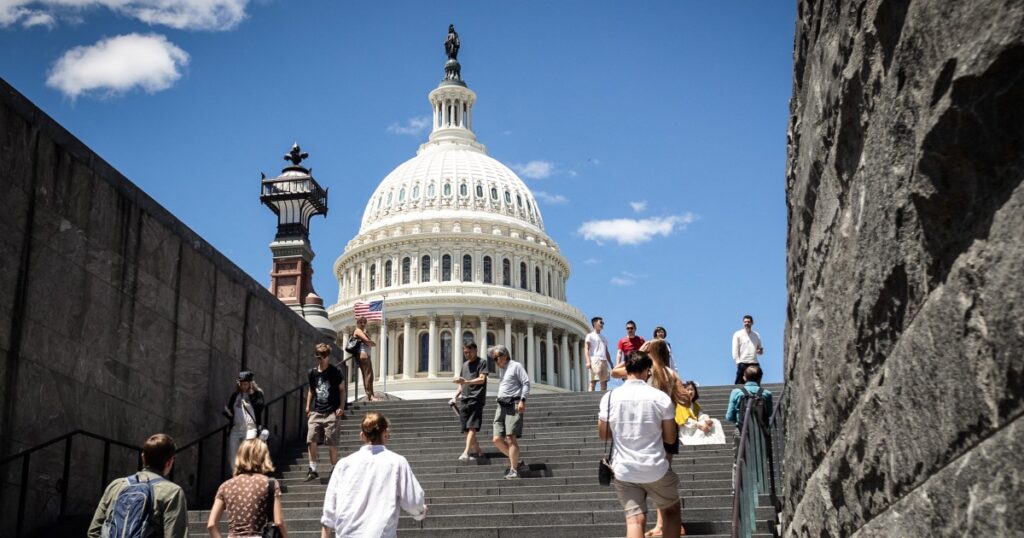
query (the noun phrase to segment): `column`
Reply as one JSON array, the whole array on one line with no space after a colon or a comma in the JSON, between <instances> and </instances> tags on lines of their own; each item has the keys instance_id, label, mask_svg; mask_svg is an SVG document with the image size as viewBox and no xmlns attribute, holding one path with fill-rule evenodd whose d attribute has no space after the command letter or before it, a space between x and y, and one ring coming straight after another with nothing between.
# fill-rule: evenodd
<instances>
[{"instance_id":1,"label":"column","mask_svg":"<svg viewBox=\"0 0 1024 538\"><path fill-rule=\"evenodd\" d=\"M439 370L438 336L437 323L437 318L436 314L431 314L429 318L429 333L428 368L428 378L436 378Z\"/></svg>"},{"instance_id":2,"label":"column","mask_svg":"<svg viewBox=\"0 0 1024 538\"><path fill-rule=\"evenodd\" d=\"M553 386L557 386L555 371L553 335L553 330L551 325L548 325L546 329L546 366L548 375L547 379L547 383Z\"/></svg>"},{"instance_id":3,"label":"column","mask_svg":"<svg viewBox=\"0 0 1024 538\"><path fill-rule=\"evenodd\" d=\"M454 319L454 331L452 345L452 365L455 378L460 376L463 362L462 345L462 312L456 312Z\"/></svg>"},{"instance_id":4,"label":"column","mask_svg":"<svg viewBox=\"0 0 1024 538\"><path fill-rule=\"evenodd\" d=\"M535 383L539 381L539 380L535 349L534 324L532 320L527 322L527 343L524 349L527 353L526 358L528 365L528 371L531 382Z\"/></svg>"},{"instance_id":5,"label":"column","mask_svg":"<svg viewBox=\"0 0 1024 538\"><path fill-rule=\"evenodd\" d=\"M412 318L406 316L403 320L403 336L404 340L403 345L403 379L411 379L415 377L415 371L413 359L412 344L413 336L411 324Z\"/></svg>"},{"instance_id":6,"label":"column","mask_svg":"<svg viewBox=\"0 0 1024 538\"><path fill-rule=\"evenodd\" d=\"M579 367L580 391L585 391L589 390L589 357L585 357L581 350L582 345L582 341L577 335L573 349L574 353L578 360Z\"/></svg>"},{"instance_id":7,"label":"column","mask_svg":"<svg viewBox=\"0 0 1024 538\"><path fill-rule=\"evenodd\" d=\"M558 359L561 375L558 376L558 383L563 389L572 390L572 374L569 359L569 334L562 330L562 337L561 342L558 346Z\"/></svg>"},{"instance_id":8,"label":"column","mask_svg":"<svg viewBox=\"0 0 1024 538\"><path fill-rule=\"evenodd\" d=\"M479 349L480 356L486 356L488 344L487 341L487 333L488 329L487 324L487 314L480 314L480 329L479 333L480 335L477 342Z\"/></svg>"},{"instance_id":9,"label":"column","mask_svg":"<svg viewBox=\"0 0 1024 538\"><path fill-rule=\"evenodd\" d=\"M388 373L389 364L387 354L388 350L387 339L387 326L383 319L380 324L379 334L379 338L377 342L377 353L374 354L378 364L374 365L374 371L378 380L383 379Z\"/></svg>"},{"instance_id":10,"label":"column","mask_svg":"<svg viewBox=\"0 0 1024 538\"><path fill-rule=\"evenodd\" d=\"M511 350L512 344L512 319L507 317L504 320L504 343L505 347Z\"/></svg>"}]
</instances>

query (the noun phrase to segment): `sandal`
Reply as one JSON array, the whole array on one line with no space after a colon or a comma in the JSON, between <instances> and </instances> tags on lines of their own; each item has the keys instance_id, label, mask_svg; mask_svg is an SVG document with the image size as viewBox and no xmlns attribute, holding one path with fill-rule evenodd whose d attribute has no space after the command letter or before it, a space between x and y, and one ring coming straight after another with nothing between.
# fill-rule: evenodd
<instances>
[{"instance_id":1,"label":"sandal","mask_svg":"<svg viewBox=\"0 0 1024 538\"><path fill-rule=\"evenodd\" d=\"M662 529L657 527L650 530L643 535L648 538L660 538L663 536Z\"/></svg>"}]
</instances>

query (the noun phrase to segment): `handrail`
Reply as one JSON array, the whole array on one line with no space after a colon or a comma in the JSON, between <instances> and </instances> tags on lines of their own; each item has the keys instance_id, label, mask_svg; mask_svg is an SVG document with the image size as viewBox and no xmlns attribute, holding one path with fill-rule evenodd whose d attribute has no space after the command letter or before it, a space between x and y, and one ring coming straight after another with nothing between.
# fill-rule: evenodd
<instances>
[{"instance_id":1,"label":"handrail","mask_svg":"<svg viewBox=\"0 0 1024 538\"><path fill-rule=\"evenodd\" d=\"M100 491L107 486L110 469L110 452L111 446L127 449L137 454L137 469L141 469L141 447L81 429L77 429L0 459L0 468L20 459L22 460L21 478L18 495L15 529L15 538L21 537L24 525L30 467L32 455L39 451L64 441L63 472L58 485L60 496L58 517L66 517L67 498L71 468L72 441L77 435L104 442L103 464L100 479ZM221 453L226 450L228 435L231 426L229 422L176 449L176 455L194 447L198 450L195 473L197 492L202 493L203 457L203 442L218 434L222 434ZM279 395L265 404L264 417L270 417L270 407L278 403L282 408L280 431L283 436L287 425L287 398L301 392L308 384L303 383ZM305 425L304 408L301 404L296 406L298 411L303 416L296 422L300 425L297 431L297 436L302 436ZM225 476L225 458L221 460L221 477ZM269 424L269 418L263 420ZM285 447L283 442L279 447Z\"/></svg>"},{"instance_id":2,"label":"handrail","mask_svg":"<svg viewBox=\"0 0 1024 538\"><path fill-rule=\"evenodd\" d=\"M771 429L765 430L759 422L751 419L752 400L748 400L742 413L743 418L740 430L733 479L733 505L732 538L749 538L756 529L756 513L759 495L769 494L774 508L778 511L779 505L776 491L772 434ZM774 420L781 404L781 398L773 409L770 421Z\"/></svg>"}]
</instances>

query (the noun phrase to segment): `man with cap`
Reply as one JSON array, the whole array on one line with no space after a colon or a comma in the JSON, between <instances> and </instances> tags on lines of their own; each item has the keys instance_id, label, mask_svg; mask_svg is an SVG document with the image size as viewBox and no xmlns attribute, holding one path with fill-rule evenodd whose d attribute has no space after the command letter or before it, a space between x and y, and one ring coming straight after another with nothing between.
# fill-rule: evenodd
<instances>
[{"instance_id":1,"label":"man with cap","mask_svg":"<svg viewBox=\"0 0 1024 538\"><path fill-rule=\"evenodd\" d=\"M263 426L264 392L256 385L254 373L250 371L241 371L238 377L236 391L232 393L222 413L231 421L232 426L229 436L228 451L226 455L229 465L233 472L235 456L242 440L256 438Z\"/></svg>"}]
</instances>

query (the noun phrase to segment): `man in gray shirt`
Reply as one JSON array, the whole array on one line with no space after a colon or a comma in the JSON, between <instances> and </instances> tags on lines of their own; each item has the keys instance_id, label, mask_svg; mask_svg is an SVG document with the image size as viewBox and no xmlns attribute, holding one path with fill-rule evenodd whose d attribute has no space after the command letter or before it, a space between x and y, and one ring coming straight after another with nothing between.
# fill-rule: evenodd
<instances>
[{"instance_id":1,"label":"man in gray shirt","mask_svg":"<svg viewBox=\"0 0 1024 538\"><path fill-rule=\"evenodd\" d=\"M520 449L517 439L522 436L526 398L529 394L530 386L529 376L521 364L511 360L509 351L504 345L495 345L488 353L499 369L499 385L497 397L498 408L496 410L493 426L493 443L509 460L511 469L503 476L507 479L519 479L519 469L525 469L525 463L520 457Z\"/></svg>"},{"instance_id":2,"label":"man in gray shirt","mask_svg":"<svg viewBox=\"0 0 1024 538\"><path fill-rule=\"evenodd\" d=\"M449 404L453 405L459 399L459 413L462 433L466 436L465 449L458 459L462 463L484 456L476 438L476 433L480 430L482 423L482 414L486 398L488 364L486 359L478 357L478 348L476 342L470 341L465 344L463 349L464 361L460 376L453 380L459 386Z\"/></svg>"}]
</instances>

